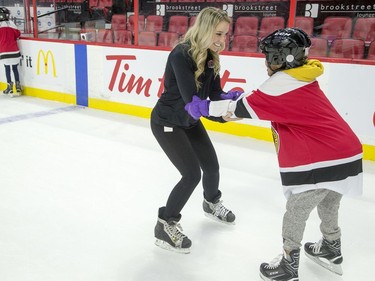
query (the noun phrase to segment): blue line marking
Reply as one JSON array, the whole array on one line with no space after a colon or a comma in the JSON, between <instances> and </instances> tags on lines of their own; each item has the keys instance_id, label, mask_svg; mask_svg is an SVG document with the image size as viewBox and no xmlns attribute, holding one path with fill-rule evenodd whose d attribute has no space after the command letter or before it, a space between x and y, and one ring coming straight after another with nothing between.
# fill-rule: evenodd
<instances>
[{"instance_id":1,"label":"blue line marking","mask_svg":"<svg viewBox=\"0 0 375 281\"><path fill-rule=\"evenodd\" d=\"M87 46L85 45L76 44L75 47L75 67L76 89L76 104L79 105L88 106L88 70L87 63L88 65L87 58Z\"/></svg>"},{"instance_id":2,"label":"blue line marking","mask_svg":"<svg viewBox=\"0 0 375 281\"><path fill-rule=\"evenodd\" d=\"M57 108L46 111L37 112L25 114L10 116L11 117L0 118L0 125L15 122L34 118L46 116L55 114L59 113L72 111L85 108L84 106L69 106L67 107Z\"/></svg>"}]
</instances>

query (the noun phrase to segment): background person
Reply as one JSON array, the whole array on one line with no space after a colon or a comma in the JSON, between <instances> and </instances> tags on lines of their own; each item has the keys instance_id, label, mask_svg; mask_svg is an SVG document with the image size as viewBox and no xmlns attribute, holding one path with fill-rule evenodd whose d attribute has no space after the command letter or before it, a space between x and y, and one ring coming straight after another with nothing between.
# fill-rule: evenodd
<instances>
[{"instance_id":1,"label":"background person","mask_svg":"<svg viewBox=\"0 0 375 281\"><path fill-rule=\"evenodd\" d=\"M20 80L20 76L18 70L18 64L20 63L20 59L21 55L17 40L20 38L21 33L16 26L10 19L10 11L4 7L0 7L0 61L4 64L6 77L7 81L7 88L3 92L4 94L8 94L11 96L17 96L21 95L22 91ZM12 81L11 70L14 75L16 91L14 93L14 84Z\"/></svg>"}]
</instances>

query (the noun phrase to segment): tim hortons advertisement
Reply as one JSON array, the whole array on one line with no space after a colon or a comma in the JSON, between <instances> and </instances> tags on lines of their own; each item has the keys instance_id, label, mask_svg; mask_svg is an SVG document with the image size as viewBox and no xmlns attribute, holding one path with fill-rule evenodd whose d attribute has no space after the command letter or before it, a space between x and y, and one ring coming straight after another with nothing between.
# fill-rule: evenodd
<instances>
[{"instance_id":1,"label":"tim hortons advertisement","mask_svg":"<svg viewBox=\"0 0 375 281\"><path fill-rule=\"evenodd\" d=\"M165 65L169 51L127 49L105 48L101 51L102 59L89 60L88 69L103 69L103 71L89 72L89 97L109 101L142 106L152 108L163 91L163 76ZM375 143L375 136L373 120L375 97L365 90L359 92L358 87L368 89L372 88L369 73L375 73L375 66L367 65L336 64L324 62L325 74L318 79L322 88L344 118L360 136L369 136L371 143ZM221 76L222 88L227 91L234 88L243 90L249 93L260 85L268 78L263 58L258 58L221 55ZM353 71L356 72L357 82L353 83ZM98 57L100 53L90 52L90 56ZM150 65L151 61L158 61ZM260 125L266 126L262 121Z\"/></svg>"}]
</instances>

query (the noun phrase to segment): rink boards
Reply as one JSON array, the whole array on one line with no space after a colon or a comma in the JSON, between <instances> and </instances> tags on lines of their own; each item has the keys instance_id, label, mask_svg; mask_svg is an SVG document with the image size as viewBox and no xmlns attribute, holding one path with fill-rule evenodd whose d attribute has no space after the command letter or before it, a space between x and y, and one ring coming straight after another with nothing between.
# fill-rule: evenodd
<instances>
[{"instance_id":1,"label":"rink boards","mask_svg":"<svg viewBox=\"0 0 375 281\"><path fill-rule=\"evenodd\" d=\"M77 44L70 42L51 42L22 39L20 43L22 54L22 60L19 68L25 95L86 106L93 108L148 118L152 108L163 91L163 74L169 51L127 47L109 47L97 45ZM331 62L327 59L322 59L325 69L325 74L318 78L320 85L339 112L350 125L360 138L364 146L364 159L375 160L375 89L372 79L375 75L375 65L353 63L349 61ZM267 77L263 58L260 54L256 57L221 54L221 77L223 90L240 88L247 92L258 87ZM245 120L223 124L206 121L206 125L209 129L242 136L246 136L268 141L272 140L268 122L256 120ZM5 75L2 67L1 83L5 85Z\"/></svg>"}]
</instances>

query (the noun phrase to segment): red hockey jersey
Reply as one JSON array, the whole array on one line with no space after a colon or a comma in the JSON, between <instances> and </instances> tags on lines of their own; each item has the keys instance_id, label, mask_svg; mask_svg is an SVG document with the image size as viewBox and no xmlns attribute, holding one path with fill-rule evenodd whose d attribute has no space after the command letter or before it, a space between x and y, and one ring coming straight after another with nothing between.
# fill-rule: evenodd
<instances>
[{"instance_id":1,"label":"red hockey jersey","mask_svg":"<svg viewBox=\"0 0 375 281\"><path fill-rule=\"evenodd\" d=\"M15 64L19 63L20 55L21 57L20 51L17 40L20 37L21 33L13 22L9 21L1 21L0 24L0 60L5 64Z\"/></svg>"},{"instance_id":2,"label":"red hockey jersey","mask_svg":"<svg viewBox=\"0 0 375 281\"><path fill-rule=\"evenodd\" d=\"M275 73L250 95L237 102L235 113L236 117L253 118L271 121L271 125L275 144L277 151L282 183L286 197L291 194L319 188L327 188L343 194L359 195L362 191L362 145L353 131L335 109L320 88L315 78L323 72L323 67L319 61L311 60L308 64L301 67Z\"/></svg>"}]
</instances>

